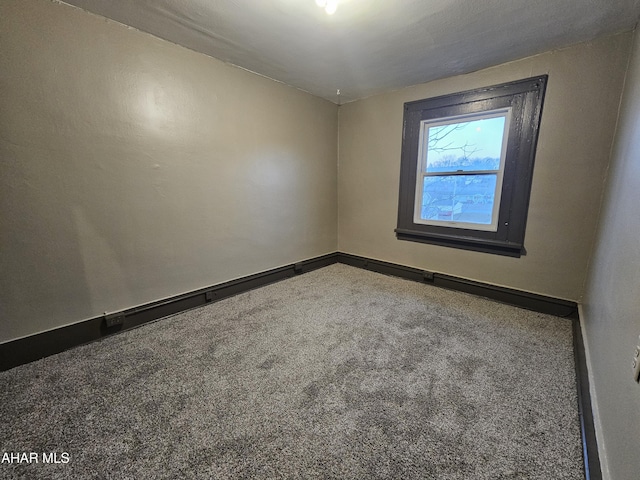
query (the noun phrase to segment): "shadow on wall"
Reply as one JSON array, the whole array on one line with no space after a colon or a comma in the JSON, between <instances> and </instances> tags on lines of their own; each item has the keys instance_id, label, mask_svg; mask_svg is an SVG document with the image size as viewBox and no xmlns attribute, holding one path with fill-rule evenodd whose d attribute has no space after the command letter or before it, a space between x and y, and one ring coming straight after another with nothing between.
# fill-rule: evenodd
<instances>
[{"instance_id":1,"label":"shadow on wall","mask_svg":"<svg viewBox=\"0 0 640 480\"><path fill-rule=\"evenodd\" d=\"M78 317L69 315L69 305L87 305L86 309L75 313L86 318L91 313L89 285L77 280L85 277L85 268L81 256L80 239L76 233L76 221L70 209L69 190L66 177L51 171L48 176L38 172L39 166L51 160L45 150L20 144L11 144L3 140L0 144L0 176L3 180L2 196L3 224L0 244L0 342L51 328L51 318L57 319L57 325L69 323ZM24 162L22 155L27 149L40 162Z\"/></svg>"}]
</instances>

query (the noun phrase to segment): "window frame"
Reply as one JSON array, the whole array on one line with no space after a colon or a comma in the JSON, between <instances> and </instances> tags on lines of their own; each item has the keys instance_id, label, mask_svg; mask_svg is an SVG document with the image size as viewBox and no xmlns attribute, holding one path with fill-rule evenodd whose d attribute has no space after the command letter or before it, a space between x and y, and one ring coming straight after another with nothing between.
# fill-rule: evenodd
<instances>
[{"instance_id":1,"label":"window frame","mask_svg":"<svg viewBox=\"0 0 640 480\"><path fill-rule=\"evenodd\" d=\"M544 75L483 88L404 103L404 115L397 228L395 230L398 239L517 257L525 255L524 240L538 134L548 75ZM416 222L417 203L418 167L423 160L419 155L422 148L420 142L424 121L435 123L440 120L469 117L506 109L510 109L510 116L501 190L496 231L469 227L469 223L459 226L437 222Z\"/></svg>"}]
</instances>

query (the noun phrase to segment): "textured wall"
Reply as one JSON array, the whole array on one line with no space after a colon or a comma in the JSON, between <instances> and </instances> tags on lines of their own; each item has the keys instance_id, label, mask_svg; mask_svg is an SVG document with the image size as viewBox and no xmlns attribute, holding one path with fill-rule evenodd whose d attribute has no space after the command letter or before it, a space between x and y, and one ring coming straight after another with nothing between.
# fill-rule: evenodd
<instances>
[{"instance_id":1,"label":"textured wall","mask_svg":"<svg viewBox=\"0 0 640 480\"><path fill-rule=\"evenodd\" d=\"M5 341L264 270L336 250L336 178L337 106L328 102L70 6L42 0L3 0L0 4L0 290L0 341Z\"/></svg>"},{"instance_id":2,"label":"textured wall","mask_svg":"<svg viewBox=\"0 0 640 480\"><path fill-rule=\"evenodd\" d=\"M605 171L607 167L630 44L630 34L620 34L577 46L524 59L466 75L440 80L369 98L341 106L339 114L339 212L338 245L340 251L570 300L578 300L581 295L594 236ZM406 102L510 81L546 73L549 77L535 166L525 243L527 255L520 259L397 240L394 231L397 220L398 190L402 136L403 106Z\"/></svg>"},{"instance_id":3,"label":"textured wall","mask_svg":"<svg viewBox=\"0 0 640 480\"><path fill-rule=\"evenodd\" d=\"M629 67L602 211L596 246L589 273L582 313L592 387L598 414L596 421L598 438L606 479L619 480L638 478L640 470L640 386L632 380L631 359L640 334L640 217L638 213L640 192L640 32L636 31L633 50Z\"/></svg>"}]
</instances>

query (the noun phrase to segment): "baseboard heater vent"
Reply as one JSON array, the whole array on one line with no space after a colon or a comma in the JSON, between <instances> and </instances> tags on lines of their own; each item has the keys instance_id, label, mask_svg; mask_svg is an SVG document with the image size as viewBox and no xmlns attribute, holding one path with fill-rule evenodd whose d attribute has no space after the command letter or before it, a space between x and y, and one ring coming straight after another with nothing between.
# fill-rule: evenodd
<instances>
[{"instance_id":1,"label":"baseboard heater vent","mask_svg":"<svg viewBox=\"0 0 640 480\"><path fill-rule=\"evenodd\" d=\"M124 324L125 318L125 312L118 312L109 314L105 313L104 316L105 324L107 328L112 328Z\"/></svg>"},{"instance_id":2,"label":"baseboard heater vent","mask_svg":"<svg viewBox=\"0 0 640 480\"><path fill-rule=\"evenodd\" d=\"M576 303L564 300L496 286L470 280L354 255L336 252L224 283L134 308L112 313L42 333L0 344L0 370L4 371L63 351L151 321L226 298L275 282L336 263L341 263L367 270L473 294L536 311L572 319L574 326L574 347L578 385L578 393L585 465L585 479L590 480L602 479L599 460L589 393L588 377Z\"/></svg>"},{"instance_id":3,"label":"baseboard heater vent","mask_svg":"<svg viewBox=\"0 0 640 480\"><path fill-rule=\"evenodd\" d=\"M359 256L336 252L263 272L148 304L108 314L64 327L0 344L0 370L4 370L61 352L70 348L91 342L115 333L139 326L145 323L226 298L272 283L339 262L359 268L445 288L463 291L513 305L557 316L577 318L577 304L571 302L492 285Z\"/></svg>"},{"instance_id":4,"label":"baseboard heater vent","mask_svg":"<svg viewBox=\"0 0 640 480\"><path fill-rule=\"evenodd\" d=\"M78 346L92 342L113 334L137 327L148 322L217 301L297 275L330 265L338 262L338 253L332 253L227 282L211 286L181 295L112 313L105 313L104 315L63 327L0 344L0 371L4 371Z\"/></svg>"},{"instance_id":5,"label":"baseboard heater vent","mask_svg":"<svg viewBox=\"0 0 640 480\"><path fill-rule=\"evenodd\" d=\"M575 302L493 285L444 274L367 258L349 254L339 253L339 262L364 269L419 282L427 282L439 287L465 292L523 308L560 317L577 318L577 306Z\"/></svg>"}]
</instances>

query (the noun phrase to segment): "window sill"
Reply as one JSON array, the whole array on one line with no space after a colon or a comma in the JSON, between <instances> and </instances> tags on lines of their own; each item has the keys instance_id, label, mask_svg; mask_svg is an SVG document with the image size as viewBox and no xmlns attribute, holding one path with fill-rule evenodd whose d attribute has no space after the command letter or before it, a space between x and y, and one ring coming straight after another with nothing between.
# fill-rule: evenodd
<instances>
[{"instance_id":1,"label":"window sill","mask_svg":"<svg viewBox=\"0 0 640 480\"><path fill-rule=\"evenodd\" d=\"M451 235L435 233L426 233L420 231L396 228L395 230L398 240L403 240L437 245L506 256L518 258L527 254L524 245L505 241L481 239L456 235Z\"/></svg>"}]
</instances>

